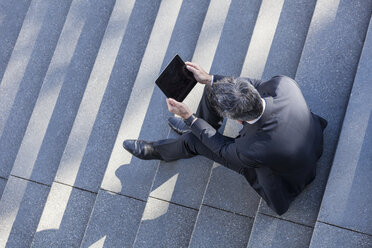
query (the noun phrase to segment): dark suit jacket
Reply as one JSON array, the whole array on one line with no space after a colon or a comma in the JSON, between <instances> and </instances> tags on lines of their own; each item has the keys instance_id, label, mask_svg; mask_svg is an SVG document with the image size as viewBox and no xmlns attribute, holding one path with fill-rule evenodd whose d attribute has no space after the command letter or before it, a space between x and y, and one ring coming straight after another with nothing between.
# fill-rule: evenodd
<instances>
[{"instance_id":1,"label":"dark suit jacket","mask_svg":"<svg viewBox=\"0 0 372 248\"><path fill-rule=\"evenodd\" d=\"M275 212L280 215L286 212L294 198L314 179L316 172L316 162L321 155L323 147L323 133L318 116L311 113L297 84L293 79L285 76L276 76L265 82L258 80L248 79L266 102L265 110L261 118L254 124L245 124L239 135L233 142L218 132L204 120L198 119L191 127L193 133L210 149L225 159L228 167L243 174L250 184ZM223 76L214 75L214 81L219 80Z\"/></svg>"}]
</instances>

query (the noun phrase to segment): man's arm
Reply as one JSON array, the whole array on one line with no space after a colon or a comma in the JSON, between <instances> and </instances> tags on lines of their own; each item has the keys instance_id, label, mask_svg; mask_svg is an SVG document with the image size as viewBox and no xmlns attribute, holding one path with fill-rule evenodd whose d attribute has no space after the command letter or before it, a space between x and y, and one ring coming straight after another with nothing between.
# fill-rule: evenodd
<instances>
[{"instance_id":1,"label":"man's arm","mask_svg":"<svg viewBox=\"0 0 372 248\"><path fill-rule=\"evenodd\" d=\"M248 168L246 167L255 168L259 166L258 163L241 152L249 148L239 146L236 141L234 142L226 142L226 137L218 132L208 123L204 120L199 118L191 125L191 129L194 135L198 137L200 141L212 151L227 161L227 165L229 168L239 172L241 168Z\"/></svg>"}]
</instances>

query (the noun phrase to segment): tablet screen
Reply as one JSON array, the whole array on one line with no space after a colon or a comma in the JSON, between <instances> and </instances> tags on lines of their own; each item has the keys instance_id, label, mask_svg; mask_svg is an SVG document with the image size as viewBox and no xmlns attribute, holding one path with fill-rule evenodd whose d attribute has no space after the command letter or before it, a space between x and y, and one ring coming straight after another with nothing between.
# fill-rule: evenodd
<instances>
[{"instance_id":1,"label":"tablet screen","mask_svg":"<svg viewBox=\"0 0 372 248\"><path fill-rule=\"evenodd\" d=\"M192 73L187 69L185 64L181 58L177 54L160 75L156 81L156 83L163 92L168 98L172 98L180 102L182 102L190 92L197 82L194 77Z\"/></svg>"}]
</instances>

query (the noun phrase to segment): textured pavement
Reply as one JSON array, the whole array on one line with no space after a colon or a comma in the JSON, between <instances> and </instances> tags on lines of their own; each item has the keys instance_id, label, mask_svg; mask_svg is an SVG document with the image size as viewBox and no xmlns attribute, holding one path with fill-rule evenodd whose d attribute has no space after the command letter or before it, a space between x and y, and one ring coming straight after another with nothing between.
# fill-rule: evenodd
<instances>
[{"instance_id":1,"label":"textured pavement","mask_svg":"<svg viewBox=\"0 0 372 248\"><path fill-rule=\"evenodd\" d=\"M295 247L372 247L371 169L372 107L370 103L372 50L371 0L344 1L340 0L231 0L221 1L199 0L91 0L24 0L16 1L0 0L0 247ZM169 162L143 161L132 156L121 147L124 139L154 140L178 137L167 125L168 112L163 94L153 82L177 52L186 61L196 62L212 74L268 79L281 73L296 79L312 111L326 118L329 122L325 135L325 151L318 165L318 177L293 203L287 213L281 216L275 214L240 175L202 157ZM184 101L195 112L204 87L198 84ZM242 125L229 120L218 131L235 138Z\"/></svg>"}]
</instances>

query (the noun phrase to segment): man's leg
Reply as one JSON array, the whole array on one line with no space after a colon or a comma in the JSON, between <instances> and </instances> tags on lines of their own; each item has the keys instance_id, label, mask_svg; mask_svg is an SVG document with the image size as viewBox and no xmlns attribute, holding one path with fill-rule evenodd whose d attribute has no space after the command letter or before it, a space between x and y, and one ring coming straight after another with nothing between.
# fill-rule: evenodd
<instances>
[{"instance_id":1,"label":"man's leg","mask_svg":"<svg viewBox=\"0 0 372 248\"><path fill-rule=\"evenodd\" d=\"M185 158L189 158L197 155L201 155L210 159L216 162L226 166L227 162L221 157L217 154L213 152L207 147L193 134L190 132L182 135L177 139L170 139L160 140L153 143L155 149L161 156L165 161L171 161L180 159ZM233 138L226 137L226 142L234 142Z\"/></svg>"}]
</instances>

